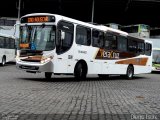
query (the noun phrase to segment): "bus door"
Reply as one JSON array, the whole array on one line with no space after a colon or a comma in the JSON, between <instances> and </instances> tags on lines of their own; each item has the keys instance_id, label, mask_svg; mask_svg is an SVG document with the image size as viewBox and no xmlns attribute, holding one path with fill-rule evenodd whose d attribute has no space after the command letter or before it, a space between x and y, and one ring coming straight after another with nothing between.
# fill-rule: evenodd
<instances>
[{"instance_id":1,"label":"bus door","mask_svg":"<svg viewBox=\"0 0 160 120\"><path fill-rule=\"evenodd\" d=\"M57 55L57 59L55 59L54 70L55 73L69 73L72 71L70 70L71 66L70 62L73 58L73 50L71 49L73 42L74 25L71 23L69 23L65 21L60 21L58 24L57 29L58 27L57 33L56 50Z\"/></svg>"}]
</instances>

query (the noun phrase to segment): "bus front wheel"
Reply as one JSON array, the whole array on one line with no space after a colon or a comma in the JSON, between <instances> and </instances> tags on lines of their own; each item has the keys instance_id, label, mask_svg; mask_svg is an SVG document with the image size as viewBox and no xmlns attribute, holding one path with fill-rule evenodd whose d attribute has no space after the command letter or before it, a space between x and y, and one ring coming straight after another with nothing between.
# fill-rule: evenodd
<instances>
[{"instance_id":1,"label":"bus front wheel","mask_svg":"<svg viewBox=\"0 0 160 120\"><path fill-rule=\"evenodd\" d=\"M81 63L83 62L78 62L80 63L77 63L76 67L75 65L74 75L76 79L79 79L86 78L87 70L86 66L84 66L86 65Z\"/></svg>"},{"instance_id":2,"label":"bus front wheel","mask_svg":"<svg viewBox=\"0 0 160 120\"><path fill-rule=\"evenodd\" d=\"M52 73L50 72L45 72L45 78L47 79L51 79Z\"/></svg>"},{"instance_id":3,"label":"bus front wheel","mask_svg":"<svg viewBox=\"0 0 160 120\"><path fill-rule=\"evenodd\" d=\"M134 69L132 65L129 65L127 69L127 71L126 75L127 79L132 79L134 74Z\"/></svg>"}]
</instances>

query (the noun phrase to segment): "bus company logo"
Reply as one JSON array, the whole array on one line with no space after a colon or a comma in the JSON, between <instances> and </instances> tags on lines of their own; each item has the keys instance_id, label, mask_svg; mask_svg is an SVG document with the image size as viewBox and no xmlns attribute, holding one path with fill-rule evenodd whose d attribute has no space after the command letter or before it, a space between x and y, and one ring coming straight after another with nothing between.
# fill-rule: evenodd
<instances>
[{"instance_id":1,"label":"bus company logo","mask_svg":"<svg viewBox=\"0 0 160 120\"><path fill-rule=\"evenodd\" d=\"M119 53L112 51L103 51L103 56L102 54L103 58L110 58L119 59Z\"/></svg>"},{"instance_id":2,"label":"bus company logo","mask_svg":"<svg viewBox=\"0 0 160 120\"><path fill-rule=\"evenodd\" d=\"M104 58L109 59L119 59L120 55L121 54L115 51L106 51L102 49L100 49L97 54L96 57L96 59L104 59L102 58L106 59Z\"/></svg>"}]
</instances>

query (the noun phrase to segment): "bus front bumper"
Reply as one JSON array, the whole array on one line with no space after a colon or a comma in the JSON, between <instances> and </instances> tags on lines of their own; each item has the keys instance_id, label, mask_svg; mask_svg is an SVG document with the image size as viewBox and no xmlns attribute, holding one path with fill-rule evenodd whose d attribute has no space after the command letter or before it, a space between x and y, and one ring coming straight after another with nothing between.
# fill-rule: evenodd
<instances>
[{"instance_id":1,"label":"bus front bumper","mask_svg":"<svg viewBox=\"0 0 160 120\"><path fill-rule=\"evenodd\" d=\"M29 62L25 62L21 61L21 62L16 61L16 67L19 69L23 70L27 72L35 73L46 72L53 72L53 62L51 61L48 62L43 64L41 63Z\"/></svg>"}]
</instances>

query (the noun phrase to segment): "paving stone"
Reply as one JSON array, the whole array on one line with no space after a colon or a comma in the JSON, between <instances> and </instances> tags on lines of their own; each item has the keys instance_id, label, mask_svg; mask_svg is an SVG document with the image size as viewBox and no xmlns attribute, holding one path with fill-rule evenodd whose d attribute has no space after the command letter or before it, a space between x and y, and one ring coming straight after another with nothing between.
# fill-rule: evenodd
<instances>
[{"instance_id":1,"label":"paving stone","mask_svg":"<svg viewBox=\"0 0 160 120\"><path fill-rule=\"evenodd\" d=\"M32 74L21 71L16 68L14 64L8 64L5 66L0 68L0 118L4 119L9 115L14 115L18 114L20 120L57 120L90 120L88 119L95 120L104 120L119 120L126 120L131 119L131 115L135 114L139 115L143 114L152 116L160 114L160 83L159 74L146 74L138 75L132 80L124 80L118 76L111 77L107 80L99 80L97 76L91 75L85 80L80 81L76 82L73 76L53 76L51 80L46 80L43 73L36 74Z\"/></svg>"}]
</instances>

